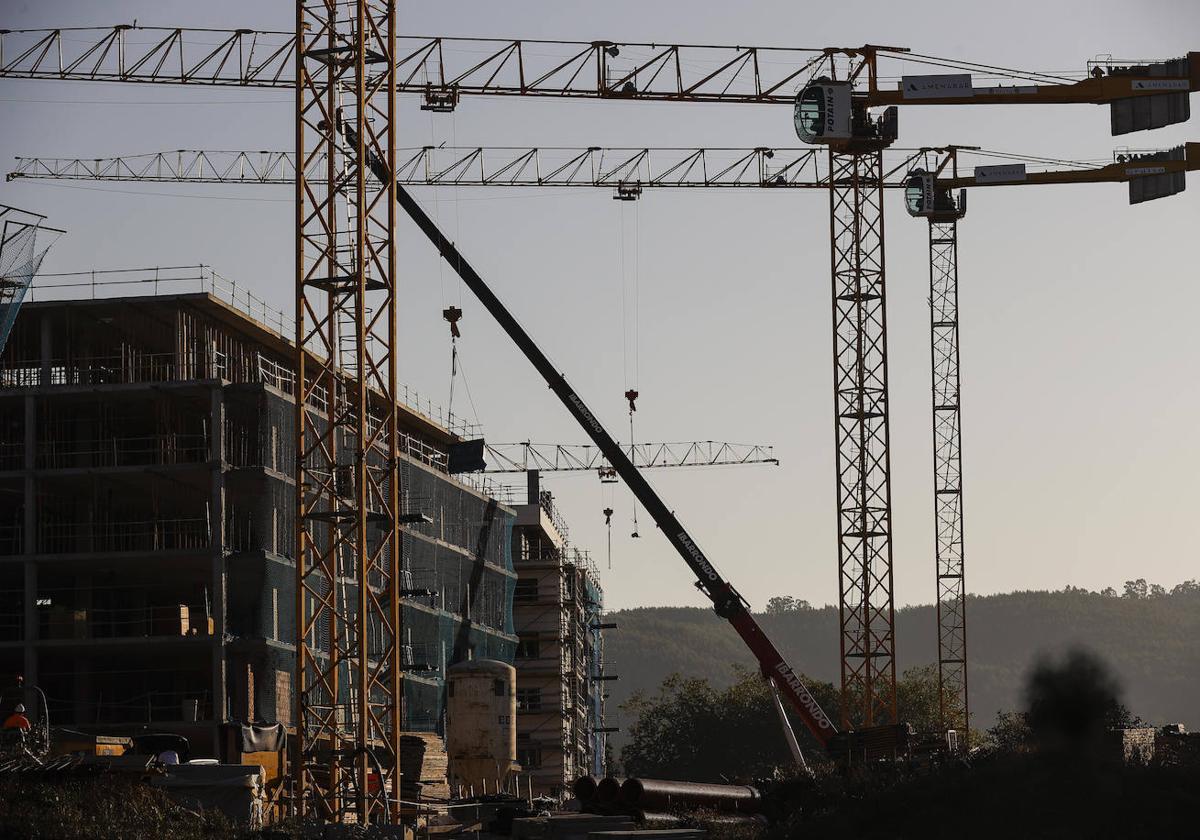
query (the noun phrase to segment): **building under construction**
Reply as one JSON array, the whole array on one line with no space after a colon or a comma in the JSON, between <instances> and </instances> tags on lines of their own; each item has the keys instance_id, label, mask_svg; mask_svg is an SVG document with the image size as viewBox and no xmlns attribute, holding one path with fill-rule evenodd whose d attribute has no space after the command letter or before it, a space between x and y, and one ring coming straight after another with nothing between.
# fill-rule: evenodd
<instances>
[{"instance_id":1,"label":"building under construction","mask_svg":"<svg viewBox=\"0 0 1200 840\"><path fill-rule=\"evenodd\" d=\"M589 774L603 777L605 745L604 706L605 675L601 621L603 594L594 565L586 553L568 544L568 528L549 492L540 489L537 471L529 471L527 503L518 507L512 550L517 579L514 600L514 625L519 640L516 653L517 683L517 758L535 791L556 797L565 793L576 778Z\"/></svg>"},{"instance_id":2,"label":"building under construction","mask_svg":"<svg viewBox=\"0 0 1200 840\"><path fill-rule=\"evenodd\" d=\"M189 737L195 755L220 755L222 725L240 721L294 724L296 626L295 351L282 318L224 294L210 276L202 293L25 303L0 364L0 669L44 690L52 723L90 732L173 731ZM512 605L518 577L534 576L555 625L542 638L545 653L520 660L522 692L546 685L542 708L555 711L551 745L537 734L545 771L562 784L591 761L594 704L587 661L599 649L592 632L601 598L596 578L568 556L540 516L524 525L532 504L515 509L449 473L451 452L471 430L414 399L401 407L402 586L404 730L443 732L446 666L469 657L513 662L519 651ZM520 621L535 624L523 599Z\"/></svg>"}]
</instances>

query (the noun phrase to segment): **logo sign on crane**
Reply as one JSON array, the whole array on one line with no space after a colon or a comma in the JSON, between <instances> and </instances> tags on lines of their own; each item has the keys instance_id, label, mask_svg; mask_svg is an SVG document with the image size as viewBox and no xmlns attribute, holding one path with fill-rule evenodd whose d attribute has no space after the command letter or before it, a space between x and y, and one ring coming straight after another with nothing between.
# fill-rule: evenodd
<instances>
[{"instance_id":1,"label":"logo sign on crane","mask_svg":"<svg viewBox=\"0 0 1200 840\"><path fill-rule=\"evenodd\" d=\"M974 96L971 74L944 74L942 75L906 75L902 77L901 87L904 99L932 99L967 96Z\"/></svg>"},{"instance_id":2,"label":"logo sign on crane","mask_svg":"<svg viewBox=\"0 0 1200 840\"><path fill-rule=\"evenodd\" d=\"M1025 163L975 167L975 181L980 184L1018 182L1025 181L1027 176Z\"/></svg>"},{"instance_id":3,"label":"logo sign on crane","mask_svg":"<svg viewBox=\"0 0 1200 840\"><path fill-rule=\"evenodd\" d=\"M1188 91L1190 84L1188 79L1136 79L1131 82L1132 90L1184 91Z\"/></svg>"},{"instance_id":4,"label":"logo sign on crane","mask_svg":"<svg viewBox=\"0 0 1200 840\"><path fill-rule=\"evenodd\" d=\"M1135 166L1133 167L1126 167L1125 172L1126 176L1131 177L1142 177L1152 175L1166 174L1166 166Z\"/></svg>"},{"instance_id":5,"label":"logo sign on crane","mask_svg":"<svg viewBox=\"0 0 1200 840\"><path fill-rule=\"evenodd\" d=\"M853 136L851 125L852 121L852 87L847 83L820 85L823 101L821 136L830 139L846 139Z\"/></svg>"}]
</instances>

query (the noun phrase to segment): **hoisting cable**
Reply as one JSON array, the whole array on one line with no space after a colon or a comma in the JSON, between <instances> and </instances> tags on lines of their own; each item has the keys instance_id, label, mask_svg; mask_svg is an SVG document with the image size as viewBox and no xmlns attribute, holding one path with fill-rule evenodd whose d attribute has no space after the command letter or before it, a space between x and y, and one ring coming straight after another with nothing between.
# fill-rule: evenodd
<instances>
[{"instance_id":1,"label":"hoisting cable","mask_svg":"<svg viewBox=\"0 0 1200 840\"><path fill-rule=\"evenodd\" d=\"M630 461L636 465L636 440L634 428L634 414L636 411L636 401L639 395L638 391L634 389L630 389L625 392L624 396L628 400L629 406L630 439L631 443L630 450ZM637 510L636 501L633 505L633 530L631 534L631 538L640 538L638 527Z\"/></svg>"},{"instance_id":2,"label":"hoisting cable","mask_svg":"<svg viewBox=\"0 0 1200 840\"><path fill-rule=\"evenodd\" d=\"M612 517L614 510L610 507L606 506L603 511L605 518L605 523L607 531L607 555L608 569L612 570Z\"/></svg>"},{"instance_id":3,"label":"hoisting cable","mask_svg":"<svg viewBox=\"0 0 1200 840\"><path fill-rule=\"evenodd\" d=\"M635 201L633 218L632 279L627 259L625 215L620 215L620 253L622 292L623 360L626 389L624 395L629 407L630 441L630 459L636 464L636 439L634 417L638 395L637 384L640 372L639 274L640 254L640 208ZM631 538L640 539L636 500L633 505Z\"/></svg>"},{"instance_id":4,"label":"hoisting cable","mask_svg":"<svg viewBox=\"0 0 1200 840\"><path fill-rule=\"evenodd\" d=\"M451 366L449 395L447 407L447 414L452 413L455 380L458 370L457 339L462 336L457 324L462 316L462 310L454 306L450 306L442 311L443 318L448 322L450 327L452 348L451 357Z\"/></svg>"}]
</instances>

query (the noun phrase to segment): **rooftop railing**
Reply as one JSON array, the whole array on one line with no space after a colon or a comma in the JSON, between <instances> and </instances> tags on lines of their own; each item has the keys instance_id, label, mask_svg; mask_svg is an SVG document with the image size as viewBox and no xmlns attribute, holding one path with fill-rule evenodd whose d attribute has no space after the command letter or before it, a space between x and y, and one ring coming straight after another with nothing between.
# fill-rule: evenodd
<instances>
[{"instance_id":1,"label":"rooftop railing","mask_svg":"<svg viewBox=\"0 0 1200 840\"><path fill-rule=\"evenodd\" d=\"M199 265L97 270L44 274L37 276L27 300L99 299L132 296L148 296L207 293L268 328L287 341L293 342L296 334L295 320L245 287L214 271L210 265ZM128 357L86 359L86 369L80 361L58 361L52 366L50 383L42 383L39 360L18 361L0 369L0 387L32 387L40 384L103 384L114 381L135 382L174 380L179 378L174 354L150 354L131 352ZM395 400L462 438L480 436L479 426L453 414L407 385L397 385ZM258 380L290 395L295 395L295 372L291 367L260 354L257 370ZM314 407L323 411L328 397L319 385ZM224 375L220 357L212 360L213 373Z\"/></svg>"}]
</instances>

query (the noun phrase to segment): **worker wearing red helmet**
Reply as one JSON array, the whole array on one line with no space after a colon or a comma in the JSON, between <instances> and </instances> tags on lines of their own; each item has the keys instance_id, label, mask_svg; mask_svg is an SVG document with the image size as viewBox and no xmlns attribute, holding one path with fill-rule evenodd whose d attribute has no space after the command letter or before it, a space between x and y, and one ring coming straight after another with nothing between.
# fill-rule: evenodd
<instances>
[{"instance_id":1,"label":"worker wearing red helmet","mask_svg":"<svg viewBox=\"0 0 1200 840\"><path fill-rule=\"evenodd\" d=\"M13 713L4 721L3 726L5 730L15 729L27 731L31 728L31 724L25 713L25 708L23 704L18 703L14 709Z\"/></svg>"}]
</instances>

